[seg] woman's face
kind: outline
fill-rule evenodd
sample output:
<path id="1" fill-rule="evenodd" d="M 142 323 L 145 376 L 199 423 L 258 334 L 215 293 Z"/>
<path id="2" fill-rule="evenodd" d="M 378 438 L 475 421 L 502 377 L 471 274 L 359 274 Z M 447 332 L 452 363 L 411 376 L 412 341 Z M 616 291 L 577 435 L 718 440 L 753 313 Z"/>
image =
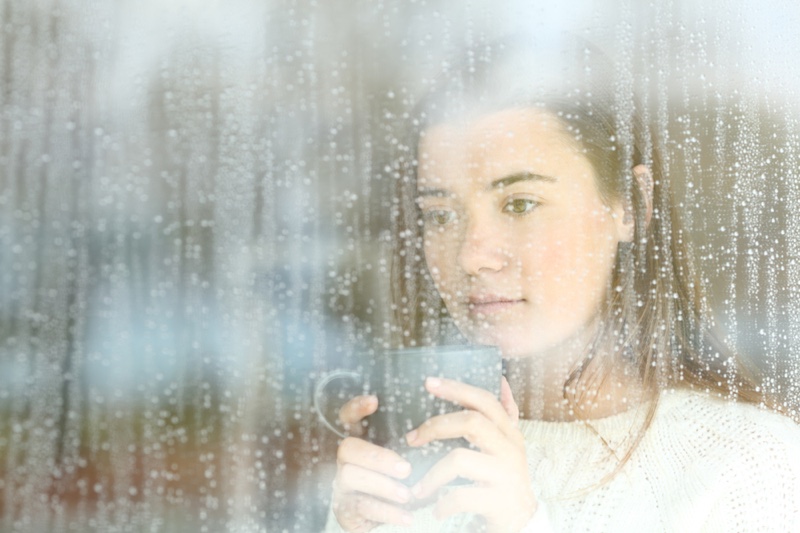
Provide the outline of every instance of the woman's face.
<path id="1" fill-rule="evenodd" d="M 497 345 L 506 357 L 524 357 L 540 353 L 589 331 L 608 290 L 619 240 L 630 240 L 633 226 L 623 223 L 623 206 L 607 206 L 600 198 L 593 167 L 554 115 L 538 109 L 517 109 L 490 114 L 465 123 L 448 123 L 430 128 L 423 134 L 419 149 L 418 201 L 424 215 L 424 248 L 427 264 L 444 302 L 460 330 L 475 343 Z"/>

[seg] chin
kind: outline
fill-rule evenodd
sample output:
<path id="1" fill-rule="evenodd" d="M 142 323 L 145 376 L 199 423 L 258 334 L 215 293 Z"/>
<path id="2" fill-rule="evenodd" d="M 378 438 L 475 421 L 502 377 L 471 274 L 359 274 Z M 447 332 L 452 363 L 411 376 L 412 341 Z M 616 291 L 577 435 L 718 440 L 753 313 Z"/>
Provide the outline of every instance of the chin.
<path id="1" fill-rule="evenodd" d="M 509 359 L 533 357 L 539 354 L 544 354 L 574 338 L 579 332 L 568 328 L 524 326 L 520 325 L 513 327 L 494 327 L 485 325 L 471 324 L 470 331 L 466 334 L 472 343 L 495 346 L 500 350 L 503 358 Z"/>
<path id="2" fill-rule="evenodd" d="M 508 328 L 479 327 L 477 326 L 472 328 L 467 336 L 472 342 L 476 344 L 496 346 L 500 351 L 504 358 L 517 358 L 526 357 L 538 351 L 532 341 L 536 334 L 526 333 L 516 328 L 510 332 Z"/>

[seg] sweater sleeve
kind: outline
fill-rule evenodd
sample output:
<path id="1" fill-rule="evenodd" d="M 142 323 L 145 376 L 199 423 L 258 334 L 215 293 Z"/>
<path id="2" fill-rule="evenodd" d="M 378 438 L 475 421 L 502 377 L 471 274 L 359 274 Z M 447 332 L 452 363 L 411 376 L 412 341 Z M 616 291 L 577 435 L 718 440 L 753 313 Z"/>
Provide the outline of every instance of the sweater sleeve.
<path id="1" fill-rule="evenodd" d="M 387 525 L 377 526 L 369 533 L 385 533 L 406 532 L 410 531 L 432 533 L 442 531 L 453 533 L 463 531 L 473 531 L 468 525 L 469 521 L 464 519 L 446 522 L 433 521 L 430 515 L 430 509 L 426 508 L 415 512 L 415 523 L 413 527 L 409 528 Z M 549 533 L 554 531 L 551 526 L 546 505 L 540 501 L 537 511 L 531 519 L 519 533 Z M 341 528 L 331 508 L 329 509 L 326 525 L 324 533 L 347 533 Z"/>
<path id="2" fill-rule="evenodd" d="M 333 512 L 332 507 L 329 507 L 328 512 L 324 533 L 346 533 L 341 527 Z"/>

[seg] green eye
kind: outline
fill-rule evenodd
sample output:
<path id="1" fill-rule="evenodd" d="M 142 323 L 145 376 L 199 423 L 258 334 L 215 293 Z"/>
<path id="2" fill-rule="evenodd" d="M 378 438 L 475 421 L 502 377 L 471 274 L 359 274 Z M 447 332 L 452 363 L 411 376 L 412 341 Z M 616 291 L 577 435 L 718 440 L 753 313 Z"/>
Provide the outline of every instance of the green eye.
<path id="1" fill-rule="evenodd" d="M 444 210 L 440 209 L 438 210 L 431 210 L 424 213 L 425 221 L 433 224 L 434 225 L 443 226 L 448 224 L 454 221 L 456 217 L 455 212 L 450 210 Z"/>
<path id="2" fill-rule="evenodd" d="M 532 211 L 538 204 L 537 202 L 531 199 L 523 198 L 515 198 L 507 202 L 503 209 L 503 211 L 511 214 L 520 215 L 526 214 Z"/>

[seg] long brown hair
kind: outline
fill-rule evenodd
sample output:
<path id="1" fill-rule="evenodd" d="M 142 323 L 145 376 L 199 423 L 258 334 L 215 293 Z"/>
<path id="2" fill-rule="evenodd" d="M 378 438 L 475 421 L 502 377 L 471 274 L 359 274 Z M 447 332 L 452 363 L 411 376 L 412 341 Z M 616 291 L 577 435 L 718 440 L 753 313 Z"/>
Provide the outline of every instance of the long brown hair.
<path id="1" fill-rule="evenodd" d="M 778 403 L 761 392 L 754 375 L 717 334 L 693 257 L 689 237 L 682 227 L 670 186 L 671 177 L 663 133 L 647 118 L 655 116 L 632 87 L 626 88 L 615 82 L 614 68 L 606 57 L 589 44 L 575 40 L 540 62 L 544 52 L 530 39 L 517 37 L 468 53 L 464 67 L 445 73 L 443 82 L 411 113 L 411 127 L 416 131 L 395 161 L 394 174 L 398 188 L 392 216 L 396 236 L 392 271 L 398 345 L 433 344 L 455 333 L 445 308 L 434 287 L 423 257 L 421 215 L 416 204 L 416 147 L 418 132 L 453 116 L 479 115 L 502 109 L 540 107 L 555 115 L 595 168 L 599 193 L 607 205 L 621 201 L 634 221 L 634 239 L 620 245 L 601 321 L 584 359 L 572 372 L 562 390 L 580 419 L 581 398 L 573 391 L 589 390 L 620 364 L 633 366 L 649 405 L 642 424 L 615 471 L 619 470 L 641 440 L 654 415 L 661 389 L 681 387 L 703 390 L 728 399 L 767 404 L 780 411 Z M 631 170 L 640 163 L 651 171 L 652 191 L 644 191 Z M 652 216 L 647 220 L 647 192 L 652 195 Z M 593 357 L 602 350 L 605 358 Z"/>

